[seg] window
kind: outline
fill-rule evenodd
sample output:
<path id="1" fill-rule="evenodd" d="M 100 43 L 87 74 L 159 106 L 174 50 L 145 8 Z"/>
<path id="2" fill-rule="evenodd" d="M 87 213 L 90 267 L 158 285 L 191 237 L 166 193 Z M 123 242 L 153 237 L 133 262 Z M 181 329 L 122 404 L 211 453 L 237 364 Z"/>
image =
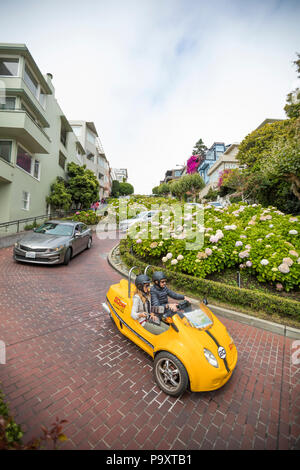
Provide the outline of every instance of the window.
<path id="1" fill-rule="evenodd" d="M 94 154 L 90 153 L 88 153 L 87 156 L 88 159 L 94 162 Z"/>
<path id="2" fill-rule="evenodd" d="M 216 145 L 215 148 L 216 152 L 223 152 L 225 151 L 225 147 L 222 145 Z"/>
<path id="3" fill-rule="evenodd" d="M 16 99 L 15 97 L 6 97 L 4 98 L 0 98 L 0 110 L 3 109 L 13 110 L 15 109 L 15 105 Z"/>
<path id="4" fill-rule="evenodd" d="M 60 151 L 59 154 L 59 166 L 63 169 L 65 169 L 65 166 L 66 158 Z"/>
<path id="5" fill-rule="evenodd" d="M 17 157 L 17 166 L 18 166 L 28 173 L 31 174 L 31 169 L 32 159 L 31 155 L 26 152 L 22 147 L 18 146 Z"/>
<path id="6" fill-rule="evenodd" d="M 17 76 L 18 74 L 18 69 L 19 61 L 18 59 L 10 58 L 0 58 L 0 76 Z"/>
<path id="7" fill-rule="evenodd" d="M 65 148 L 66 146 L 67 136 L 67 132 L 65 128 L 63 127 L 61 127 L 61 134 L 60 138 L 61 142 L 64 146 Z"/>
<path id="8" fill-rule="evenodd" d="M 30 200 L 30 193 L 26 191 L 22 191 L 22 209 L 25 210 L 29 210 Z"/>
<path id="9" fill-rule="evenodd" d="M 176 177 L 180 177 L 181 175 L 182 170 L 177 170 L 174 172 L 174 176 Z"/>
<path id="10" fill-rule="evenodd" d="M 46 107 L 46 101 L 47 95 L 41 90 L 40 92 L 39 101 L 41 105 L 45 110 Z"/>
<path id="11" fill-rule="evenodd" d="M 25 64 L 24 79 L 24 80 L 27 85 L 34 95 L 35 96 L 37 96 L 38 84 L 38 83 L 33 76 L 31 72 Z"/>
<path id="12" fill-rule="evenodd" d="M 11 154 L 12 142 L 10 141 L 6 141 L 2 140 L 1 142 L 0 140 L 0 157 L 8 162 L 11 162 Z"/>
<path id="13" fill-rule="evenodd" d="M 34 162 L 33 169 L 33 176 L 37 179 L 39 179 L 40 173 L 40 164 L 39 160 L 35 160 Z"/>
<path id="14" fill-rule="evenodd" d="M 73 131 L 76 136 L 79 137 L 81 136 L 81 132 L 82 126 L 78 125 L 73 125 L 75 126 L 72 126 Z"/>
<path id="15" fill-rule="evenodd" d="M 88 142 L 89 142 L 94 145 L 95 145 L 96 136 L 91 132 L 88 129 L 87 132 L 87 138 Z"/>

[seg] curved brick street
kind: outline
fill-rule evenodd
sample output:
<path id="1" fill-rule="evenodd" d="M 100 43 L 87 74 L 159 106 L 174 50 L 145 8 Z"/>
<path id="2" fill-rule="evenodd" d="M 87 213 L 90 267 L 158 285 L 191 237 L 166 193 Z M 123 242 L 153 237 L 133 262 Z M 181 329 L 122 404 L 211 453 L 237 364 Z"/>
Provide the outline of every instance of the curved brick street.
<path id="1" fill-rule="evenodd" d="M 222 319 L 235 341 L 239 354 L 238 364 L 230 381 L 220 390 L 207 393 L 186 393 L 178 399 L 167 396 L 156 386 L 152 376 L 152 360 L 142 351 L 118 332 L 101 307 L 110 284 L 118 281 L 121 277 L 106 262 L 107 253 L 116 244 L 115 240 L 99 240 L 94 235 L 94 245 L 90 251 L 86 251 L 72 260 L 69 266 L 41 266 L 17 264 L 12 260 L 12 247 L 0 250 L 0 337 L 6 344 L 7 364 L 0 366 L 0 384 L 16 420 L 25 432 L 24 440 L 40 435 L 40 424 L 49 426 L 57 416 L 68 420 L 65 430 L 69 440 L 61 447 L 67 449 L 162 449 L 166 450 L 195 449 L 300 449 L 300 421 L 299 366 L 293 366 L 291 360 L 293 340 L 227 319 Z"/>

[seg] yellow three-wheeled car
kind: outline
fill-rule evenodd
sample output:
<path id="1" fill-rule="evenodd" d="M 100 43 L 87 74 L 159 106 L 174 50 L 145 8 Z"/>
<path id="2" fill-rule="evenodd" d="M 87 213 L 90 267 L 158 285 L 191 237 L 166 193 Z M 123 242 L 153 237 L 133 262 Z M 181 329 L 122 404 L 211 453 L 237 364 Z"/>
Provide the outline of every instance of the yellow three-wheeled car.
<path id="1" fill-rule="evenodd" d="M 192 391 L 209 391 L 217 389 L 224 385 L 230 378 L 237 362 L 237 349 L 226 328 L 210 310 L 207 306 L 205 301 L 199 304 L 191 304 L 185 301 L 178 305 L 179 310 L 165 315 L 162 321 L 166 322 L 169 326 L 168 330 L 158 335 L 152 334 L 131 317 L 132 299 L 136 288 L 131 284 L 129 275 L 129 280 L 122 279 L 118 284 L 111 285 L 107 294 L 106 301 L 103 305 L 121 333 L 127 337 L 151 356 L 154 360 L 154 377 L 159 387 L 166 393 L 173 396 L 179 396 L 188 388 Z"/>

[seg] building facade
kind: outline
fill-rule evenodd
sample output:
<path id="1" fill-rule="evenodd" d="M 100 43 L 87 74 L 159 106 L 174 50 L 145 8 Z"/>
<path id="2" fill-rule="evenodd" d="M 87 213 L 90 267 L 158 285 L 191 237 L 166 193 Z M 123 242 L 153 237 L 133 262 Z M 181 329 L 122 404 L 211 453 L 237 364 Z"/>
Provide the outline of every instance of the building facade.
<path id="1" fill-rule="evenodd" d="M 165 174 L 165 178 L 161 181 L 160 180 L 160 184 L 164 183 L 168 183 L 170 181 L 178 179 L 182 176 L 183 172 L 183 168 L 179 169 L 175 169 L 167 170 Z"/>
<path id="2" fill-rule="evenodd" d="M 82 146 L 84 150 L 80 163 L 85 164 L 87 168 L 93 171 L 97 178 L 100 186 L 99 199 L 101 199 L 109 196 L 111 188 L 109 163 L 107 159 L 101 142 L 94 123 L 92 122 L 70 120 L 70 124 L 74 133 Z"/>
<path id="3" fill-rule="evenodd" d="M 43 75 L 34 60 L 26 46 L 22 44 L 6 44 L 0 43 L 0 222 L 5 222 L 47 214 L 48 209 L 46 199 L 50 192 L 50 187 L 58 175 L 66 179 L 66 171 L 67 163 L 72 162 L 82 165 L 85 161 L 86 149 L 89 150 L 76 135 L 56 99 L 51 74 Z M 106 166 L 102 178 L 107 175 L 107 164 Z M 100 159 L 108 163 L 104 154 Z"/>
<path id="4" fill-rule="evenodd" d="M 212 146 L 206 151 L 204 160 L 202 161 L 197 170 L 200 175 L 201 175 L 203 179 L 205 184 L 209 184 L 209 177 L 208 172 L 209 170 L 215 163 L 225 151 L 227 147 L 225 145 L 223 142 L 214 142 Z"/>
<path id="5" fill-rule="evenodd" d="M 205 188 L 203 188 L 199 194 L 199 197 L 202 198 L 207 194 L 210 189 L 216 189 L 221 172 L 226 169 L 230 169 L 239 168 L 240 166 L 239 162 L 237 161 L 236 156 L 238 153 L 238 149 L 239 143 L 234 143 L 227 147 L 225 151 L 218 159 L 208 170 L 207 174 L 210 182 L 206 184 Z"/>
<path id="6" fill-rule="evenodd" d="M 113 168 L 113 179 L 119 181 L 120 183 L 125 182 L 127 182 L 128 177 L 128 173 L 127 169 L 123 168 Z"/>

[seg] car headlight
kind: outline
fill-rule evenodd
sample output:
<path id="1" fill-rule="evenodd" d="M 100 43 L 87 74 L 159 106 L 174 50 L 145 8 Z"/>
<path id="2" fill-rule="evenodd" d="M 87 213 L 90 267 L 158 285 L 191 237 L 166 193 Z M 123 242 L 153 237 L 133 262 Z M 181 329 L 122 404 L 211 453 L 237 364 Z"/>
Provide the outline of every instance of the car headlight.
<path id="1" fill-rule="evenodd" d="M 207 349 L 204 348 L 204 355 L 206 359 L 213 367 L 217 368 L 219 367 L 217 359 L 215 357 L 212 352 Z"/>
<path id="2" fill-rule="evenodd" d="M 58 247 L 46 249 L 48 250 L 46 251 L 47 253 L 51 253 L 59 251 L 64 248 L 64 245 L 61 245 Z"/>
<path id="3" fill-rule="evenodd" d="M 19 242 L 17 242 L 13 245 L 16 247 L 19 247 Z"/>

